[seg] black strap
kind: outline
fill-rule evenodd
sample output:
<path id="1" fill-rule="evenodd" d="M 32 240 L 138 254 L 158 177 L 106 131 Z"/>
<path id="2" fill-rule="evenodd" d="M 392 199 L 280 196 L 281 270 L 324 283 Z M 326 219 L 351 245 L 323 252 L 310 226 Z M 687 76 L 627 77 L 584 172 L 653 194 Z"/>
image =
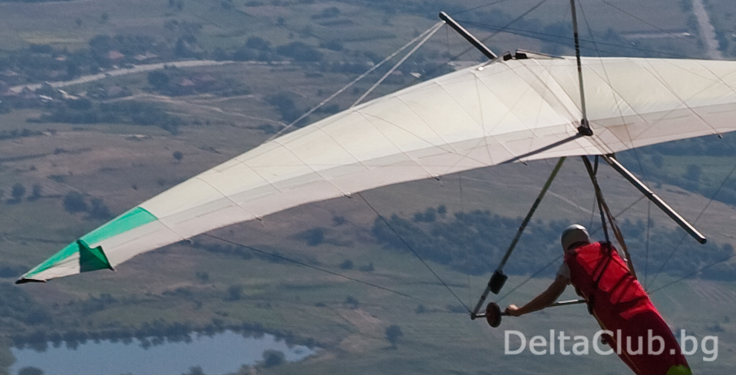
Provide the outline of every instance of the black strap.
<path id="1" fill-rule="evenodd" d="M 601 243 L 601 258 L 593 269 L 591 276 L 594 278 L 593 283 L 593 291 L 598 290 L 599 283 L 610 264 L 613 258 L 611 242 Z M 576 287 L 576 293 L 587 300 L 586 301 L 589 314 L 593 315 L 593 310 L 595 303 L 595 295 L 586 296 Z"/>
<path id="2" fill-rule="evenodd" d="M 601 218 L 602 229 L 603 229 L 606 242 L 610 243 L 610 240 L 607 228 L 606 222 L 606 218 L 602 193 L 597 181 L 596 172 L 587 156 L 581 156 L 592 183 L 595 191 L 596 196 L 596 200 Z"/>
<path id="3" fill-rule="evenodd" d="M 611 242 L 607 228 L 606 222 L 609 223 L 614 234 L 621 247 L 628 262 L 631 274 L 637 279 L 637 276 L 633 266 L 633 264 L 621 231 L 617 225 L 614 217 L 611 213 L 606 203 L 596 177 L 597 167 L 594 169 L 587 156 L 581 156 L 588 172 L 596 194 L 596 199 L 601 217 L 601 221 L 606 241 L 609 245 L 609 251 Z"/>
<path id="4" fill-rule="evenodd" d="M 606 271 L 613 257 L 613 247 L 610 240 L 607 223 L 610 223 L 612 231 L 621 245 L 628 259 L 629 256 L 623 237 L 603 197 L 602 191 L 597 181 L 598 161 L 598 156 L 596 156 L 594 168 L 587 156 L 581 156 L 595 190 L 596 200 L 601 218 L 601 223 L 605 238 L 605 241 L 601 245 L 602 258 L 596 266 L 591 276 L 594 276 L 593 288 L 597 291 L 599 283 Z M 588 302 L 588 312 L 592 315 L 595 302 L 595 297 L 592 295 L 586 298 Z M 633 268 L 632 266 L 631 273 L 636 278 Z"/>

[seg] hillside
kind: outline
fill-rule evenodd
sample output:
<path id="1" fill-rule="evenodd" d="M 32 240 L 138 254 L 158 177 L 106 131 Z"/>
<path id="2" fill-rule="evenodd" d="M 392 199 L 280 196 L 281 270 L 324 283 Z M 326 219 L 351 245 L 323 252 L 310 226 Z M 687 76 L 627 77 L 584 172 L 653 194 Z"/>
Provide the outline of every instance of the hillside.
<path id="1" fill-rule="evenodd" d="M 111 272 L 102 271 L 40 285 L 13 286 L 15 278 L 65 245 L 114 216 L 182 181 L 256 146 L 436 22 L 436 14 L 444 9 L 466 24 L 497 52 L 520 48 L 558 54 L 571 54 L 567 2 L 546 3 L 498 35 L 491 34 L 539 2 L 517 1 L 490 6 L 480 1 L 453 3 L 438 1 L 255 1 L 75 0 L 56 2 L 0 2 L 0 241 L 0 332 L 4 340 L 0 365 L 8 367 L 10 345 L 37 344 L 62 337 L 71 340 L 142 335 L 155 323 L 174 330 L 180 323 L 193 330 L 242 326 L 255 327 L 323 347 L 322 355 L 304 362 L 263 369 L 263 373 L 438 373 L 477 374 L 502 372 L 535 374 L 559 367 L 586 373 L 610 364 L 610 373 L 627 373 L 615 357 L 503 356 L 503 332 L 467 318 L 460 303 L 474 304 L 498 258 L 464 259 L 461 265 L 429 259 L 429 266 L 459 297 L 458 301 L 411 252 L 376 236 L 377 215 L 396 217 L 431 242 L 432 224 L 458 225 L 454 218 L 478 210 L 516 227 L 553 167 L 553 161 L 508 165 L 382 188 L 363 193 L 364 200 L 343 198 L 307 205 L 231 227 L 134 258 Z M 723 140 L 703 139 L 650 148 L 621 157 L 670 204 L 703 231 L 717 249 L 736 245 L 733 229 L 736 212 L 732 179 L 720 187 L 734 164 L 732 135 Z M 689 8 L 673 1 L 618 1 L 615 9 L 591 0 L 582 2 L 593 31 L 597 49 L 603 55 L 699 57 L 703 54 Z M 734 366 L 733 314 L 736 284 L 704 277 L 667 286 L 653 296 L 669 323 L 700 336 L 719 333 L 721 356 L 714 363 L 691 359 L 699 373 L 721 373 Z M 524 266 L 532 260 L 550 265 L 545 277 L 556 268 L 554 246 L 541 247 L 559 222 L 592 222 L 593 193 L 581 162 L 571 159 L 561 172 L 511 262 L 516 261 L 506 292 L 540 269 Z M 677 230 L 663 214 L 647 205 L 633 188 L 608 167 L 602 165 L 599 177 L 610 206 L 641 240 L 649 216 L 659 234 L 676 244 L 680 262 L 702 259 L 701 267 L 719 260 Z M 369 98 L 384 94 L 450 70 L 449 58 L 466 64 L 482 58 L 450 29 L 442 30 Z M 536 318 L 505 319 L 503 328 L 545 334 L 552 328 L 588 334 L 596 327 L 582 306 L 539 313 Z M 644 257 L 650 282 L 663 264 L 652 290 L 677 280 L 688 266 L 650 258 L 645 248 L 659 243 L 636 240 L 632 252 L 639 265 Z M 349 107 L 386 69 L 366 78 L 297 127 Z M 550 280 L 541 277 L 524 285 L 501 303 L 526 301 Z M 724 2 L 710 1 L 718 32 L 729 33 Z M 507 233 L 488 239 L 481 233 L 472 241 L 492 243 L 494 255 L 508 245 Z M 392 324 L 401 327 L 403 337 L 395 350 L 390 348 L 383 332 Z M 424 223 L 415 216 L 442 206 L 447 215 Z M 584 42 L 586 55 L 597 53 L 592 42 Z M 76 79 L 86 80 L 77 84 L 55 84 Z M 38 84 L 36 92 L 22 88 Z"/>

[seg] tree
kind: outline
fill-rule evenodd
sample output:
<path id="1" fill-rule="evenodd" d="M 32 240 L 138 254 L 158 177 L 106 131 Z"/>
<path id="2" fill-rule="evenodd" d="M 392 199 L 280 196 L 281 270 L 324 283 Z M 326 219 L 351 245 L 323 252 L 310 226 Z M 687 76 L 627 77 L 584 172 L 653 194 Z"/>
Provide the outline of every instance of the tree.
<path id="1" fill-rule="evenodd" d="M 190 367 L 189 371 L 181 375 L 206 375 L 200 365 L 195 367 Z"/>
<path id="2" fill-rule="evenodd" d="M 661 169 L 663 166 L 664 162 L 663 157 L 661 153 L 654 151 L 651 156 L 652 161 L 656 167 Z"/>
<path id="3" fill-rule="evenodd" d="M 25 194 L 26 193 L 26 189 L 21 183 L 17 183 L 15 184 L 14 184 L 11 191 L 11 195 L 13 199 L 15 202 L 19 202 Z"/>
<path id="4" fill-rule="evenodd" d="M 72 78 L 77 76 L 78 75 L 80 70 L 79 66 L 75 61 L 69 60 L 66 64 L 66 70 L 68 78 Z"/>
<path id="5" fill-rule="evenodd" d="M 359 302 L 355 297 L 351 296 L 347 296 L 343 304 L 350 308 L 355 309 L 357 309 L 359 306 Z"/>
<path id="6" fill-rule="evenodd" d="M 258 56 L 258 52 L 251 48 L 246 47 L 242 47 L 232 53 L 232 59 L 238 61 L 248 61 L 255 60 Z"/>
<path id="7" fill-rule="evenodd" d="M 698 165 L 690 164 L 692 165 L 688 165 L 684 177 L 690 181 L 699 182 L 700 178 L 702 174 L 702 170 Z"/>
<path id="8" fill-rule="evenodd" d="M 209 280 L 209 275 L 207 272 L 203 271 L 197 271 L 195 275 L 201 282 L 208 282 Z"/>
<path id="9" fill-rule="evenodd" d="M 389 343 L 391 344 L 392 348 L 396 348 L 398 341 L 403 335 L 403 334 L 399 326 L 395 325 L 390 325 L 385 331 L 386 338 Z"/>
<path id="10" fill-rule="evenodd" d="M 240 285 L 230 285 L 232 286 L 228 287 L 226 300 L 229 301 L 236 301 L 241 299 L 242 297 L 243 287 Z"/>
<path id="11" fill-rule="evenodd" d="M 258 50 L 270 50 L 270 42 L 262 38 L 255 36 L 253 37 L 249 37 L 245 44 L 245 47 Z"/>
<path id="12" fill-rule="evenodd" d="M 296 108 L 295 102 L 292 98 L 297 96 L 296 94 L 289 92 L 280 92 L 276 94 L 268 96 L 265 98 L 268 103 L 276 107 L 283 120 L 287 122 L 292 122 L 301 116 L 302 112 Z M 305 118 L 298 123 L 297 126 L 303 126 Z"/>
<path id="13" fill-rule="evenodd" d="M 266 350 L 263 354 L 264 361 L 263 362 L 263 367 L 268 368 L 277 366 L 282 364 L 286 362 L 284 353 L 280 351 L 274 350 Z"/>
<path id="14" fill-rule="evenodd" d="M 325 233 L 324 229 L 320 228 L 315 228 L 307 231 L 303 234 L 305 239 L 308 246 L 318 246 L 323 242 L 325 237 Z"/>
<path id="15" fill-rule="evenodd" d="M 32 192 L 30 198 L 29 196 L 29 200 L 36 200 L 40 198 L 41 196 L 42 190 L 42 186 L 39 184 L 37 183 L 32 186 Z"/>
<path id="16" fill-rule="evenodd" d="M 27 367 L 25 367 L 21 369 L 18 373 L 18 375 L 44 375 L 44 371 L 38 368 L 31 366 Z"/>
<path id="17" fill-rule="evenodd" d="M 374 270 L 374 266 L 373 262 L 371 262 L 367 265 L 364 265 L 359 268 L 360 271 L 365 272 L 373 272 Z"/>
<path id="18" fill-rule="evenodd" d="M 153 71 L 148 73 L 147 79 L 149 84 L 155 88 L 159 90 L 165 89 L 168 85 L 170 81 L 170 77 L 165 72 L 159 71 Z"/>
<path id="19" fill-rule="evenodd" d="M 323 58 L 323 54 L 314 48 L 302 42 L 293 42 L 288 44 L 277 47 L 277 51 L 280 55 L 291 57 L 300 62 L 320 62 Z"/>
<path id="20" fill-rule="evenodd" d="M 177 162 L 178 163 L 180 163 L 183 157 L 183 153 L 179 151 L 174 151 L 172 155 L 173 157 Z"/>
<path id="21" fill-rule="evenodd" d="M 343 216 L 335 215 L 337 216 L 333 216 L 333 225 L 336 226 L 340 226 L 346 223 L 347 221 L 347 219 Z"/>
<path id="22" fill-rule="evenodd" d="M 107 219 L 112 218 L 112 214 L 108 207 L 105 204 L 101 198 L 93 198 L 90 202 L 91 204 L 90 217 L 96 219 Z"/>
<path id="23" fill-rule="evenodd" d="M 88 206 L 84 200 L 84 196 L 80 193 L 75 191 L 71 191 L 65 195 L 63 202 L 63 206 L 66 211 L 70 213 L 84 212 L 88 211 Z"/>

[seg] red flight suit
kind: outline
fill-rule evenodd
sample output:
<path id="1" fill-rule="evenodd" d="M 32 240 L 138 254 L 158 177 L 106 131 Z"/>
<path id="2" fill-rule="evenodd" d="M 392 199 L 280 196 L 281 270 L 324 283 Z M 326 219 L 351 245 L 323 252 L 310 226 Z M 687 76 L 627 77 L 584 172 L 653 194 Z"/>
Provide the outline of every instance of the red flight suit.
<path id="1" fill-rule="evenodd" d="M 691 374 L 688 364 L 672 332 L 651 301 L 645 290 L 630 272 L 625 261 L 621 259 L 613 246 L 600 242 L 582 246 L 568 252 L 564 258 L 570 270 L 571 283 L 576 288 L 576 292 L 588 301 L 589 310 L 596 318 L 602 328 L 613 332 L 612 337 L 606 337 L 606 341 L 625 363 L 638 375 L 687 375 Z M 662 341 L 652 340 L 650 346 L 649 337 L 662 337 Z"/>

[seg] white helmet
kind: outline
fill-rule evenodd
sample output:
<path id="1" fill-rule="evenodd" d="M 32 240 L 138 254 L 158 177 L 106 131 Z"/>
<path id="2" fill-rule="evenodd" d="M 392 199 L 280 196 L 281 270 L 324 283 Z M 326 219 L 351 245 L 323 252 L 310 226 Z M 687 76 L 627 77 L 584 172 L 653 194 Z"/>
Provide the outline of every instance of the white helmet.
<path id="1" fill-rule="evenodd" d="M 561 243 L 564 251 L 568 251 L 570 247 L 574 244 L 581 242 L 590 243 L 590 238 L 588 233 L 585 227 L 581 225 L 577 224 L 573 224 L 566 228 L 563 232 L 561 236 Z"/>

